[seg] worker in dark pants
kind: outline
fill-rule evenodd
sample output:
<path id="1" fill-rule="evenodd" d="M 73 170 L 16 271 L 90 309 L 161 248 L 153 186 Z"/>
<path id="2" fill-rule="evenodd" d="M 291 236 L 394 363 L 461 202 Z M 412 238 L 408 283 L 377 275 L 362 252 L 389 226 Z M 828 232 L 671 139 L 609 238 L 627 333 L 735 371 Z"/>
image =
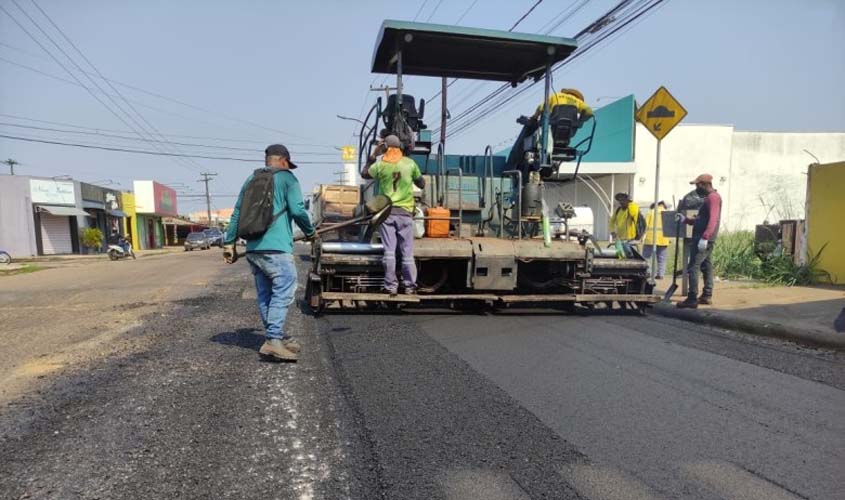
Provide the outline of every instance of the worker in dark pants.
<path id="1" fill-rule="evenodd" d="M 708 305 L 712 303 L 714 281 L 711 257 L 718 232 L 721 214 L 721 197 L 712 185 L 712 176 L 708 174 L 701 174 L 690 184 L 695 184 L 697 194 L 705 199 L 696 218 L 690 219 L 680 213 L 676 216 L 680 222 L 684 222 L 693 226 L 692 247 L 690 255 L 688 296 L 683 302 L 678 303 L 677 307 L 696 309 L 700 303 Z M 704 280 L 702 295 L 698 298 L 698 273 L 700 269 Z"/>

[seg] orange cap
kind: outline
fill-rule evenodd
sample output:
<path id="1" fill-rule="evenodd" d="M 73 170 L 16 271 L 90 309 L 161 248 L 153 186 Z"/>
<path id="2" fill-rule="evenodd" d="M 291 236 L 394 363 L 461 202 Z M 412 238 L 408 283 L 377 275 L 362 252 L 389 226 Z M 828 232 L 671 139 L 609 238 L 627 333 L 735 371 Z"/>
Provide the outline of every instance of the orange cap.
<path id="1" fill-rule="evenodd" d="M 713 176 L 709 174 L 701 174 L 692 181 L 689 183 L 692 184 L 704 183 L 711 184 L 712 186 Z"/>

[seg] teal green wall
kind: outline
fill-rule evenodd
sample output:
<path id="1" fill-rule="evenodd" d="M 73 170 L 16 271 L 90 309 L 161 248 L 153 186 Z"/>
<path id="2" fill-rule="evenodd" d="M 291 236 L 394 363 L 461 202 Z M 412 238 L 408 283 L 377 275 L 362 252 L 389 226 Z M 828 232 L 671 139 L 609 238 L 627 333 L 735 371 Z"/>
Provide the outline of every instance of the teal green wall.
<path id="1" fill-rule="evenodd" d="M 597 162 L 632 162 L 634 158 L 635 120 L 634 116 L 636 108 L 634 96 L 630 95 L 605 106 L 595 110 L 596 124 L 596 129 L 591 151 L 582 159 L 584 163 Z M 574 146 L 589 136 L 592 128 L 592 121 L 588 121 L 576 134 L 571 143 Z M 498 156 L 508 157 L 511 147 L 494 153 Z M 580 145 L 578 149 L 584 149 L 586 145 Z"/>
<path id="2" fill-rule="evenodd" d="M 595 110 L 596 122 L 596 130 L 591 151 L 583 158 L 582 162 L 630 162 L 634 160 L 635 103 L 634 96 L 630 95 L 601 108 Z M 589 136 L 591 123 L 587 122 L 576 134 L 571 143 L 573 146 Z"/>

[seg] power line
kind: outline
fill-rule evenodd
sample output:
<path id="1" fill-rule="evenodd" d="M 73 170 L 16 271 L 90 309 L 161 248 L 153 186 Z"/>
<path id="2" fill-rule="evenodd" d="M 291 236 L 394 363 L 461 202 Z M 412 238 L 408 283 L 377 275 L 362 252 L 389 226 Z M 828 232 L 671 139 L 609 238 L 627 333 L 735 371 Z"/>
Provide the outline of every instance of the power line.
<path id="1" fill-rule="evenodd" d="M 309 140 L 310 138 L 282 130 L 266 126 L 255 122 L 232 116 L 191 104 L 187 102 L 145 89 L 117 80 L 108 78 L 104 78 L 105 80 L 128 89 L 201 112 L 235 122 L 252 126 L 263 130 L 281 134 L 296 138 Z M 0 41 L 0 45 L 42 59 L 47 59 L 45 56 L 35 54 L 15 46 Z M 15 65 L 40 73 L 46 76 L 63 80 L 59 77 L 54 76 L 23 64 L 13 62 L 6 59 L 0 58 L 6 62 Z M 149 106 L 144 106 L 151 109 L 162 110 Z M 142 105 L 137 101 L 133 101 L 137 104 Z"/>
<path id="2" fill-rule="evenodd" d="M 510 32 L 514 30 L 520 23 L 530 15 L 543 0 L 537 0 L 511 27 L 508 31 Z M 476 2 L 474 1 L 468 8 L 460 17 L 455 24 L 459 23 L 469 11 L 474 6 Z M 446 86 L 447 89 L 460 79 L 454 77 Z M 442 94 L 442 89 L 435 94 L 427 101 L 433 101 L 434 99 Z"/>
<path id="3" fill-rule="evenodd" d="M 456 21 L 455 24 L 459 24 L 472 9 L 477 4 L 478 0 L 473 0 L 472 2 Z"/>
<path id="4" fill-rule="evenodd" d="M 9 114 L 0 113 L 0 117 L 3 117 L 39 123 L 76 128 L 81 129 L 100 132 L 111 132 L 121 134 L 131 134 L 132 132 L 124 130 L 85 126 L 63 122 L 59 122 L 32 118 Z M 180 134 L 162 133 L 161 135 L 165 137 L 178 138 L 184 138 L 230 142 L 237 142 L 261 144 L 267 144 L 269 141 L 262 141 L 247 139 L 239 139 L 189 135 Z M 299 143 L 285 142 L 286 145 L 291 146 L 315 147 L 324 148 L 335 149 L 336 146 L 325 144 Z M 65 80 L 71 83 L 69 80 Z"/>
<path id="5" fill-rule="evenodd" d="M 652 10 L 666 0 L 642 0 L 633 3 L 629 0 L 623 0 L 576 35 L 576 39 L 598 37 L 594 40 L 590 40 L 588 44 L 581 46 L 567 59 L 562 61 L 552 68 L 553 74 L 561 68 L 576 61 L 586 53 Z M 455 136 L 477 124 L 481 120 L 503 109 L 504 105 L 533 87 L 538 82 L 533 82 L 502 97 L 490 103 L 495 96 L 489 96 L 480 101 L 488 105 L 471 116 L 467 113 L 461 116 L 463 123 L 451 129 L 449 136 Z M 613 22 L 617 24 L 608 32 L 603 32 L 603 28 Z M 627 7 L 626 13 L 616 18 L 615 14 Z M 480 109 L 477 102 L 473 111 Z"/>
<path id="6" fill-rule="evenodd" d="M 425 6 L 428 2 L 428 0 L 423 0 L 423 1 L 413 19 L 411 20 L 416 21 L 420 15 Z"/>
<path id="7" fill-rule="evenodd" d="M 433 17 L 441 5 L 444 1 L 445 0 L 439 0 L 439 1 L 427 18 L 425 22 L 429 22 Z"/>
<path id="8" fill-rule="evenodd" d="M 527 12 L 514 23 L 508 31 L 512 31 L 529 15 L 535 10 L 537 6 L 541 4 L 543 0 L 537 0 Z"/>
<path id="9" fill-rule="evenodd" d="M 82 58 L 95 72 L 99 78 L 105 82 L 137 117 L 150 129 L 164 139 L 161 135 L 160 131 L 141 114 L 112 83 L 107 80 L 97 67 L 79 48 L 38 4 L 36 0 L 30 0 L 36 8 L 48 21 L 53 27 L 64 39 Z M 193 159 L 187 161 L 201 168 Z M 177 152 L 182 153 L 176 146 L 172 148 Z M 144 130 L 152 137 L 154 135 L 147 130 Z M 132 115 L 124 110 L 127 116 Z M 78 65 L 79 70 L 85 72 Z"/>
<path id="10" fill-rule="evenodd" d="M 32 126 L 0 122 L 0 126 L 46 131 L 75 134 L 99 136 L 101 137 L 114 138 L 132 141 L 137 141 L 150 142 L 148 141 L 133 137 L 129 137 L 122 135 L 97 132 L 75 130 L 59 129 L 47 127 Z M 174 145 L 236 151 L 256 152 L 259 153 L 264 151 L 262 150 L 250 148 L 232 147 L 167 141 L 155 141 Z M 306 152 L 296 152 L 296 156 L 336 156 L 336 153 Z"/>
<path id="11" fill-rule="evenodd" d="M 81 80 L 46 47 L 7 10 L 0 4 L 0 9 L 15 22 L 16 25 L 25 33 L 66 72 L 81 86 L 104 107 L 124 124 L 140 137 L 144 137 L 141 133 L 97 95 L 93 90 L 81 82 Z M 15 0 L 12 0 L 17 7 L 60 52 L 80 71 L 82 70 L 76 63 Z M 88 75 L 89 80 L 103 93 L 102 88 Z M 127 113 L 118 106 L 117 106 L 122 112 Z M 114 102 L 113 98 L 106 96 Z"/>
<path id="12" fill-rule="evenodd" d="M 183 154 L 155 151 L 110 147 L 78 143 L 73 143 L 58 141 L 0 134 L 0 138 L 29 142 L 67 146 L 110 151 L 141 154 L 157 156 L 163 156 L 182 157 L 203 159 L 248 162 L 264 162 L 264 160 L 258 159 L 251 159 L 231 157 L 225 157 Z M 342 163 L 340 161 L 334 162 L 308 161 L 296 161 L 297 164 L 334 165 Z"/>

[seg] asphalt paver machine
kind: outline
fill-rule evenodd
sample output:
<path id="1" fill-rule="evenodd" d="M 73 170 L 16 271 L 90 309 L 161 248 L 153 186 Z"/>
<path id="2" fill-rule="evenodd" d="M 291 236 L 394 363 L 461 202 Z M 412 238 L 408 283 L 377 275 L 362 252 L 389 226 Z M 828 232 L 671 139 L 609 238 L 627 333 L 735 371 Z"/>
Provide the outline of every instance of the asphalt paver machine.
<path id="1" fill-rule="evenodd" d="M 420 192 L 415 220 L 419 228 L 414 250 L 418 271 L 418 289 L 415 295 L 381 293 L 383 282 L 382 248 L 373 224 L 364 224 L 360 230 L 323 238 L 312 245 L 312 265 L 307 282 L 306 301 L 316 313 L 327 307 L 363 309 L 406 304 L 446 305 L 457 308 L 504 307 L 514 304 L 574 308 L 576 304 L 618 306 L 642 313 L 648 304 L 659 300 L 653 293 L 646 260 L 636 253 L 620 259 L 614 250 L 600 248 L 589 233 L 568 229 L 575 210 L 566 200 L 550 199 L 548 186 L 575 181 L 581 160 L 592 145 L 595 119 L 580 125 L 572 114 L 545 105 L 541 121 L 524 121 L 525 128 L 508 156 L 494 154 L 489 145 L 480 156 L 447 154 L 444 134 L 435 143 L 425 121 L 425 103 L 405 91 L 402 78 L 408 75 L 438 77 L 444 82 L 441 106 L 446 109 L 446 77 L 505 82 L 514 85 L 545 82 L 545 103 L 551 91 L 551 68 L 571 54 L 577 46 L 573 39 L 510 32 L 388 20 L 382 24 L 373 56 L 372 72 L 395 74 L 395 87 L 373 105 L 360 132 L 359 169 L 380 136 L 395 134 L 402 140 L 406 153 L 417 162 L 428 183 Z M 358 215 L 366 216 L 366 203 L 379 196 L 375 181 L 362 186 L 364 195 Z M 576 144 L 570 144 L 578 125 L 592 132 Z M 547 222 L 554 216 L 558 230 L 552 235 Z"/>

